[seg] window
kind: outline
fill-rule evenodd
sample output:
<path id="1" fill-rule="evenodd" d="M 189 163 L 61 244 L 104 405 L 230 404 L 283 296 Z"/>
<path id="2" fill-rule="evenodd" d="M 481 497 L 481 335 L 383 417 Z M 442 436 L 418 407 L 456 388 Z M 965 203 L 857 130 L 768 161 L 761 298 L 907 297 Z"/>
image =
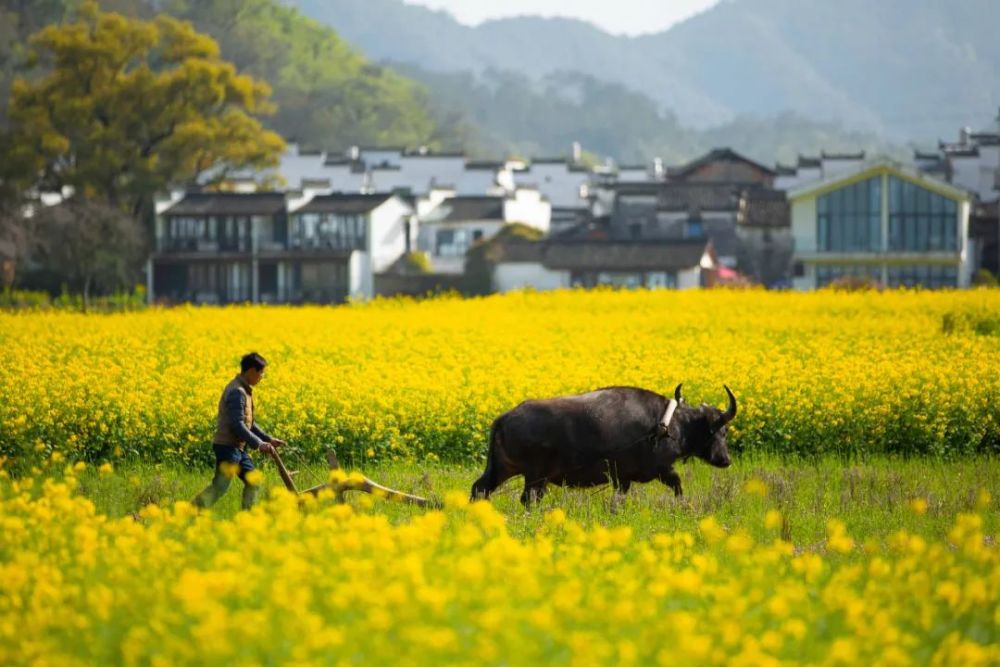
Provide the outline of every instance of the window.
<path id="1" fill-rule="evenodd" d="M 639 273 L 607 272 L 602 271 L 597 273 L 596 280 L 596 285 L 605 285 L 626 288 L 637 288 L 643 286 L 643 274 Z"/>
<path id="2" fill-rule="evenodd" d="M 957 205 L 955 201 L 904 180 L 889 176 L 889 249 L 894 251 L 915 252 L 957 251 Z M 901 280 L 913 279 L 909 277 Z"/>
<path id="3" fill-rule="evenodd" d="M 292 236 L 290 242 L 293 247 L 345 249 L 365 249 L 367 240 L 366 233 L 367 217 L 358 215 L 340 215 L 329 213 L 303 213 L 291 217 Z"/>
<path id="4" fill-rule="evenodd" d="M 958 270 L 956 266 L 940 265 L 909 265 L 911 266 L 890 267 L 888 271 L 888 287 L 921 287 L 929 289 L 937 289 L 949 287 L 957 287 L 958 277 Z"/>
<path id="5" fill-rule="evenodd" d="M 306 291 L 319 292 L 342 290 L 347 290 L 347 265 L 342 263 L 303 263 L 301 267 L 301 288 Z"/>
<path id="6" fill-rule="evenodd" d="M 469 230 L 465 229 L 442 229 L 437 231 L 436 238 L 436 255 L 443 257 L 464 257 L 472 242 L 472 236 Z"/>
<path id="7" fill-rule="evenodd" d="M 881 175 L 823 194 L 817 198 L 817 240 L 819 252 L 877 252 L 881 246 Z"/>
<path id="8" fill-rule="evenodd" d="M 676 274 L 665 272 L 651 272 L 646 274 L 645 286 L 648 288 L 677 288 Z"/>

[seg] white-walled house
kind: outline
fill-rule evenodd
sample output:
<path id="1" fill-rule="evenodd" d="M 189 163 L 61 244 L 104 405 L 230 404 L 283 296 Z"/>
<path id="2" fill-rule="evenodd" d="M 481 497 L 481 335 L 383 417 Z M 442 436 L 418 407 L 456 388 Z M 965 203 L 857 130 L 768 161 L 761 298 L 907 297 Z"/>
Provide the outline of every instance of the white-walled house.
<path id="1" fill-rule="evenodd" d="M 527 288 L 542 290 L 575 287 L 612 286 L 630 288 L 647 288 L 690 289 L 712 284 L 719 267 L 710 240 L 647 241 L 604 241 L 549 239 L 537 242 L 523 241 L 508 241 L 500 246 L 500 258 L 494 268 L 493 287 L 498 293 Z"/>
<path id="2" fill-rule="evenodd" d="M 251 302 L 256 303 L 340 303 L 349 297 L 362 299 L 374 297 L 374 274 L 383 270 L 411 248 L 416 235 L 414 209 L 404 200 L 395 194 L 237 193 L 208 193 L 179 194 L 157 205 L 156 245 L 148 266 L 148 299 L 176 302 L 215 303 Z"/>
<path id="3" fill-rule="evenodd" d="M 793 285 L 797 290 L 815 289 L 844 276 L 868 277 L 890 287 L 921 285 L 928 288 L 964 287 L 969 284 L 971 268 L 968 238 L 970 200 L 968 192 L 885 158 L 863 163 L 852 169 L 793 188 L 786 193 L 790 203 L 794 253 Z"/>
<path id="4" fill-rule="evenodd" d="M 337 287 L 342 286 L 352 298 L 371 298 L 374 294 L 374 274 L 383 271 L 412 248 L 416 232 L 412 207 L 400 197 L 391 193 L 369 194 L 332 193 L 313 197 L 306 203 L 290 212 L 288 249 L 300 255 L 299 268 L 294 268 L 289 283 L 296 297 L 301 291 L 303 300 L 313 301 L 308 295 L 309 290 L 327 289 L 322 272 L 340 276 Z M 347 262 L 334 262 L 327 259 L 310 263 L 305 261 L 310 252 L 339 252 L 347 254 Z"/>
<path id="5" fill-rule="evenodd" d="M 529 165 L 514 172 L 514 181 L 518 187 L 535 187 L 555 206 L 564 208 L 573 207 L 581 207 L 586 205 L 585 192 L 592 178 L 592 172 L 585 167 L 581 166 L 566 158 L 557 158 L 551 159 L 539 158 L 531 161 Z"/>
<path id="6" fill-rule="evenodd" d="M 533 227 L 544 233 L 549 233 L 552 205 L 537 190 L 522 188 L 509 195 L 465 196 L 461 195 L 444 198 L 431 208 L 418 201 L 418 207 L 421 211 L 417 249 L 427 253 L 435 272 L 456 274 L 464 271 L 466 253 L 475 243 L 492 238 L 507 224 L 517 222 Z"/>
<path id="7" fill-rule="evenodd" d="M 787 191 L 818 180 L 833 178 L 839 174 L 848 173 L 855 170 L 865 163 L 866 154 L 862 151 L 857 153 L 828 153 L 823 151 L 818 158 L 799 156 L 798 161 L 794 166 L 777 165 L 774 188 L 780 190 Z"/>
<path id="8" fill-rule="evenodd" d="M 352 147 L 343 153 L 304 149 L 291 142 L 275 168 L 259 172 L 243 171 L 232 174 L 225 180 L 229 190 L 244 192 L 255 192 L 259 180 L 270 181 L 279 191 L 294 191 L 317 186 L 340 192 L 379 192 L 404 191 L 417 196 L 435 188 L 448 187 L 463 195 L 500 194 L 515 190 L 514 169 L 524 168 L 520 160 L 475 161 L 458 152 L 435 152 L 422 147 L 411 151 L 401 147 Z"/>

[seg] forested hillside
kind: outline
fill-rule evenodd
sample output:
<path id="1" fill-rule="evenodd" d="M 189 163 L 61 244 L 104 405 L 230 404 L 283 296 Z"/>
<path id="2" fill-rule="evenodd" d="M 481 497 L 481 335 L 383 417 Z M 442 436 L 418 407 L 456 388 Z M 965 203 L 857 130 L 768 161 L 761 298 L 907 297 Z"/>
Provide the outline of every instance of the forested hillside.
<path id="1" fill-rule="evenodd" d="M 265 120 L 271 128 L 286 136 L 311 146 L 344 147 L 354 144 L 434 144 L 454 147 L 456 140 L 447 127 L 436 125 L 429 110 L 427 94 L 423 87 L 387 68 L 373 64 L 339 38 L 335 31 L 274 0 L 101 0 L 101 9 L 148 18 L 161 11 L 192 22 L 198 31 L 206 33 L 219 42 L 222 57 L 236 65 L 239 70 L 270 83 L 277 112 Z M 79 5 L 79 0 L 0 0 L 0 84 L 4 119 L 10 80 L 23 69 L 30 35 L 42 26 L 62 20 Z"/>

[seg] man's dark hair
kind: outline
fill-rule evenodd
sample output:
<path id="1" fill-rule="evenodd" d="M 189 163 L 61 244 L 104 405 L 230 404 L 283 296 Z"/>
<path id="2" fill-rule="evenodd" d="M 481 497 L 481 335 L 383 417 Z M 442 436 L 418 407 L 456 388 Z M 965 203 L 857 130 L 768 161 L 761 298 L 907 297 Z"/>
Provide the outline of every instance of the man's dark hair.
<path id="1" fill-rule="evenodd" d="M 265 359 L 256 352 L 251 352 L 243 357 L 241 360 L 241 372 L 245 372 L 252 368 L 262 372 L 267 363 Z"/>

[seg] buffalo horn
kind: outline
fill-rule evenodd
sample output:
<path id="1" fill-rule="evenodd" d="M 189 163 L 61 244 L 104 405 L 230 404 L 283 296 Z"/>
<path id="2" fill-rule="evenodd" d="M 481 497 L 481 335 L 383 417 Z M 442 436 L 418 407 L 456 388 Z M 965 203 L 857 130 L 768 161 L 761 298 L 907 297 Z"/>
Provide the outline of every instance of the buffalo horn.
<path id="1" fill-rule="evenodd" d="M 727 385 L 723 385 L 728 396 L 729 402 L 727 410 L 721 417 L 721 425 L 727 424 L 736 416 L 737 410 L 737 401 L 733 393 Z"/>
<path id="2" fill-rule="evenodd" d="M 674 395 L 674 399 L 679 403 L 683 401 L 681 391 L 683 383 L 679 383 L 675 389 Z"/>

